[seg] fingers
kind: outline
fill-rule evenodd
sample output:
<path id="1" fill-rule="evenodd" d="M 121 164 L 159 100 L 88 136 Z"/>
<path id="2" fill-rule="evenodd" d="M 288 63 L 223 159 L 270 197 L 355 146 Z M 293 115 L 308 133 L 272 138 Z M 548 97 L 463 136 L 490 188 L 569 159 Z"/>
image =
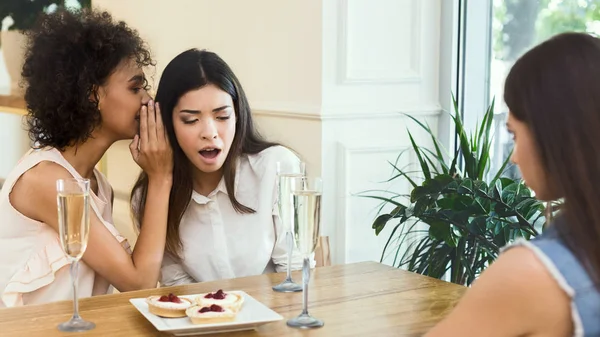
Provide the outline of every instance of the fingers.
<path id="1" fill-rule="evenodd" d="M 156 112 L 155 108 L 154 101 L 150 100 L 147 105 L 148 107 L 148 139 L 150 145 L 151 143 L 154 147 L 157 143 L 157 131 L 156 116 Z"/>
<path id="2" fill-rule="evenodd" d="M 129 145 L 129 148 L 134 160 L 137 160 L 139 153 L 139 149 L 140 139 L 138 135 L 135 135 L 133 140 L 132 141 Z"/>
<path id="3" fill-rule="evenodd" d="M 164 137 L 165 133 L 164 125 L 163 123 L 162 116 L 159 104 L 158 102 L 155 103 L 156 119 L 156 131 L 157 137 L 158 139 L 162 139 Z"/>
<path id="4" fill-rule="evenodd" d="M 139 148 L 141 151 L 145 151 L 148 147 L 148 114 L 146 105 L 141 107 L 140 118 L 140 131 L 139 140 L 140 144 Z"/>

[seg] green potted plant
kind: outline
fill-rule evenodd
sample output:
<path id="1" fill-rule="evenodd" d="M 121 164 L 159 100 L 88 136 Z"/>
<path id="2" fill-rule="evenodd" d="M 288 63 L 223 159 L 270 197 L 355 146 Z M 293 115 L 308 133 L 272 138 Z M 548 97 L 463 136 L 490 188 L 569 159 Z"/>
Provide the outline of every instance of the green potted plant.
<path id="1" fill-rule="evenodd" d="M 451 115 L 459 145 L 453 154 L 444 154 L 440 143 L 429 127 L 411 116 L 407 116 L 427 132 L 432 142 L 432 149 L 417 145 L 411 133 L 409 137 L 419 165 L 418 174 L 423 181 L 418 181 L 414 171 L 408 171 L 391 163 L 396 174 L 389 180 L 405 179 L 413 186 L 410 195 L 389 191 L 371 191 L 362 196 L 382 201 L 380 212 L 371 226 L 378 236 L 386 226 L 394 226 L 383 251 L 381 261 L 390 255 L 393 266 L 437 278 L 443 279 L 449 275 L 451 282 L 469 286 L 483 270 L 497 258 L 500 248 L 518 238 L 529 239 L 539 234 L 545 222 L 543 205 L 521 181 L 502 176 L 510 157 L 505 160 L 501 168 L 492 175 L 490 171 L 490 160 L 493 141 L 493 102 L 484 114 L 483 119 L 472 134 L 468 135 L 460 118 L 456 101 L 453 96 L 455 111 Z M 387 206 L 389 212 L 381 212 Z M 457 164 L 462 162 L 462 170 Z"/>
<path id="2" fill-rule="evenodd" d="M 91 0 L 2 0 L 0 3 L 0 27 L 2 31 L 0 38 L 2 45 L 3 56 L 8 73 L 11 79 L 11 94 L 17 95 L 21 93 L 19 86 L 21 68 L 23 60 L 24 49 L 26 41 L 24 33 L 28 30 L 32 28 L 40 15 L 54 8 L 69 6 L 70 7 L 91 8 Z M 2 23 L 8 21 L 13 21 L 8 27 L 1 27 Z M 10 17 L 11 20 L 4 20 Z"/>

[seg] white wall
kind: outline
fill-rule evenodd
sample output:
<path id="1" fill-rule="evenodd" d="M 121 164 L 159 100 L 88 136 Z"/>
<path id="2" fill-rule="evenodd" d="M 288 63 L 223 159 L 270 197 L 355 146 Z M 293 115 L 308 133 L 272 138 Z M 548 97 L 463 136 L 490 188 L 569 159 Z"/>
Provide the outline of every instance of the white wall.
<path id="1" fill-rule="evenodd" d="M 295 148 L 307 160 L 309 174 L 322 176 L 324 180 L 323 235 L 330 235 L 333 263 L 378 260 L 387 237 L 385 232 L 376 237 L 371 227 L 377 202 L 352 195 L 370 189 L 392 189 L 408 192 L 408 186 L 400 182 L 394 185 L 378 183 L 390 177 L 391 168 L 386 161 L 394 161 L 400 151 L 410 145 L 406 132 L 407 127 L 414 131 L 417 142 L 426 142 L 427 138 L 401 113 L 407 113 L 426 121 L 436 130 L 440 110 L 439 87 L 440 20 L 441 0 L 294 0 L 212 1 L 173 0 L 169 1 L 127 0 L 94 0 L 94 5 L 106 9 L 139 30 L 142 37 L 148 41 L 158 61 L 156 81 L 167 62 L 178 53 L 190 47 L 207 48 L 218 53 L 228 62 L 239 77 L 248 95 L 261 131 L 272 140 L 280 141 Z M 111 149 L 108 162 L 108 175 L 117 190 L 126 194 L 138 170 L 127 157 L 125 143 Z M 401 165 L 414 162 L 414 157 L 403 157 Z M 122 221 L 126 221 L 125 212 L 121 209 Z"/>
<path id="2" fill-rule="evenodd" d="M 241 1 L 237 0 L 173 0 L 169 1 L 155 0 L 94 0 L 93 5 L 110 11 L 116 18 L 123 19 L 132 26 L 138 29 L 150 45 L 158 61 L 157 70 L 158 76 L 173 57 L 190 47 L 204 48 L 217 52 L 233 69 L 242 82 L 254 108 L 261 110 L 292 111 L 300 113 L 318 113 L 321 101 L 321 88 L 319 80 L 321 76 L 320 58 L 321 52 L 321 1 L 290 1 L 268 0 Z"/>
<path id="3" fill-rule="evenodd" d="M 394 162 L 401 151 L 411 145 L 405 129 L 409 128 L 413 132 L 418 143 L 428 144 L 427 139 L 402 113 L 406 113 L 428 122 L 437 131 L 437 121 L 440 110 L 438 77 L 441 0 L 339 0 L 335 1 L 323 1 L 323 43 L 322 176 L 327 182 L 324 200 L 324 234 L 331 236 L 334 262 L 343 263 L 371 260 L 379 261 L 383 247 L 391 231 L 389 227 L 377 237 L 371 227 L 379 203 L 375 200 L 360 198 L 355 194 L 374 189 L 409 192 L 409 186 L 403 182 L 388 184 L 380 183 L 391 177 L 392 169 L 387 161 Z M 415 161 L 408 153 L 399 162 L 401 167 Z"/>
<path id="4" fill-rule="evenodd" d="M 30 142 L 25 127 L 25 119 L 19 115 L 5 112 L 0 109 L 0 182 L 4 180 L 15 165 L 22 156 L 30 147 Z M 2 52 L 0 52 L 0 94 L 7 95 L 10 93 L 10 79 L 5 67 Z"/>

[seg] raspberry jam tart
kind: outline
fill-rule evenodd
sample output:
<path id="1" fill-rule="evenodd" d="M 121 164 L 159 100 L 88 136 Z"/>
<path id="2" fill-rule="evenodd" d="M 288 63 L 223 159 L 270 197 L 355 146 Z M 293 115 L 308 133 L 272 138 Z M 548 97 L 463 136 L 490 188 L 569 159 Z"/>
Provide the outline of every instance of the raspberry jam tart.
<path id="1" fill-rule="evenodd" d="M 193 304 L 191 300 L 186 298 L 179 297 L 171 293 L 167 295 L 157 296 L 151 296 L 146 299 L 149 308 L 149 312 L 161 317 L 173 318 L 184 317 L 186 316 L 186 309 L 190 308 Z"/>
<path id="2" fill-rule="evenodd" d="M 195 299 L 196 304 L 201 307 L 209 307 L 214 304 L 215 304 L 223 308 L 229 309 L 235 312 L 239 311 L 243 305 L 244 299 L 241 295 L 234 293 L 227 293 L 220 289 L 213 293 L 207 293 L 198 295 Z"/>
<path id="3" fill-rule="evenodd" d="M 227 322 L 233 321 L 238 313 L 226 308 L 216 304 L 213 304 L 208 306 L 195 306 L 191 307 L 186 310 L 186 315 L 191 319 L 192 323 L 197 324 L 209 324 Z"/>

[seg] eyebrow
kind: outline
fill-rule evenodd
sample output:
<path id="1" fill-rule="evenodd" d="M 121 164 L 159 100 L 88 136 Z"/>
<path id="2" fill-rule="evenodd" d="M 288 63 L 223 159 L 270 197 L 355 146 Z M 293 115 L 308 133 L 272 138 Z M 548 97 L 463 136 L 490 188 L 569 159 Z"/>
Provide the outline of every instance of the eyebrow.
<path id="1" fill-rule="evenodd" d="M 145 79 L 143 75 L 142 74 L 139 74 L 135 75 L 128 80 L 128 82 L 143 82 Z"/>
<path id="2" fill-rule="evenodd" d="M 181 109 L 183 110 L 180 110 L 180 113 L 196 114 L 200 114 L 202 112 L 199 110 L 185 109 Z M 213 113 L 219 112 L 228 108 L 232 108 L 230 107 L 232 106 L 226 105 L 219 107 L 212 110 Z"/>

